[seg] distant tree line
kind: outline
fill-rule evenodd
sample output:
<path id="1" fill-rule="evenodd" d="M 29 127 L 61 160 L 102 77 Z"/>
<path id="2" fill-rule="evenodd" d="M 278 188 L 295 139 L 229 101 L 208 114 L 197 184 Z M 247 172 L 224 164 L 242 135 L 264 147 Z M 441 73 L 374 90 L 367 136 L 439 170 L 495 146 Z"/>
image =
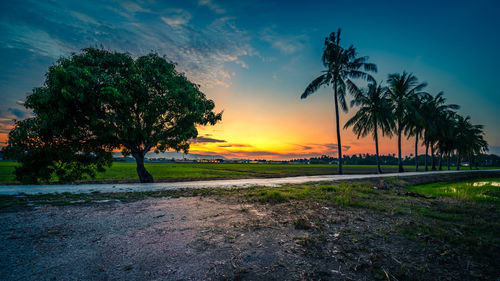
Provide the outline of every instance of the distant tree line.
<path id="1" fill-rule="evenodd" d="M 384 157 L 380 157 L 378 143 L 379 135 L 391 137 L 395 135 L 398 141 L 397 152 L 397 163 L 399 172 L 404 172 L 403 166 L 406 159 L 403 160 L 401 142 L 403 137 L 414 138 L 415 158 L 413 162 L 415 169 L 419 171 L 419 165 L 424 165 L 426 170 L 442 170 L 444 165 L 450 167 L 454 161 L 456 169 L 460 169 L 460 163 L 464 160 L 469 163 L 478 162 L 477 157 L 488 150 L 488 145 L 484 138 L 483 125 L 472 124 L 469 116 L 463 116 L 457 113 L 459 106 L 454 104 L 447 104 L 442 91 L 433 96 L 425 91 L 427 83 L 418 81 L 417 77 L 408 72 L 389 74 L 385 86 L 382 82 L 378 83 L 369 73 L 378 71 L 376 65 L 368 62 L 368 57 L 360 57 L 353 46 L 345 48 L 340 45 L 340 39 L 341 30 L 332 33 L 325 40 L 322 61 L 325 68 L 321 75 L 312 81 L 302 93 L 301 98 L 306 98 L 323 86 L 329 86 L 333 87 L 338 151 L 338 173 L 343 174 L 342 163 L 350 159 L 342 157 L 339 116 L 339 105 L 344 112 L 348 112 L 347 99 L 348 92 L 353 99 L 350 106 L 359 108 L 356 114 L 345 123 L 344 128 L 352 127 L 353 132 L 359 137 L 373 136 L 376 151 L 375 160 L 378 172 L 382 172 L 380 165 L 384 163 Z M 367 81 L 368 85 L 366 89 L 357 86 L 354 81 L 360 79 Z M 425 146 L 425 157 L 418 156 L 419 141 Z M 423 158 L 423 163 L 419 160 Z"/>
<path id="2" fill-rule="evenodd" d="M 355 154 L 353 155 L 343 155 L 343 163 L 347 165 L 377 165 L 377 156 L 374 154 Z M 471 163 L 466 162 L 470 168 L 481 166 L 482 167 L 500 167 L 500 156 L 492 154 L 480 154 L 473 158 Z M 306 163 L 313 164 L 334 164 L 338 162 L 338 158 L 333 156 L 323 155 L 319 157 L 296 159 L 291 160 L 290 162 Z M 416 160 L 413 155 L 403 157 L 402 161 L 403 165 L 414 165 L 417 160 L 420 166 L 424 166 L 426 161 L 425 159 L 426 155 L 419 155 Z M 379 163 L 382 165 L 398 165 L 398 159 L 395 153 L 391 155 L 379 155 Z M 456 168 L 456 156 L 451 156 L 450 167 Z M 426 159 L 428 164 L 430 163 L 430 159 Z M 430 158 L 428 155 L 427 158 Z"/>

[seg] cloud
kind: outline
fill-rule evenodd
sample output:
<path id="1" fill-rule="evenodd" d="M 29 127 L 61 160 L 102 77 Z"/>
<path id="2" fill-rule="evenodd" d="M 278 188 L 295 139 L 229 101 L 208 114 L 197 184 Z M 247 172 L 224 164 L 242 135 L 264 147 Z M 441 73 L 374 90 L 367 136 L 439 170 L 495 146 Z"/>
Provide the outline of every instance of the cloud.
<path id="1" fill-rule="evenodd" d="M 312 150 L 313 148 L 314 147 L 307 145 L 305 145 L 295 144 L 304 150 Z"/>
<path id="2" fill-rule="evenodd" d="M 224 143 L 228 142 L 226 140 L 222 140 L 208 137 L 201 136 L 191 140 L 191 143 Z"/>
<path id="3" fill-rule="evenodd" d="M 185 9 L 168 5 L 161 1 L 153 2 L 147 6 L 133 2 L 122 2 L 118 4 L 104 0 L 100 1 L 81 2 L 68 11 L 66 7 L 53 2 L 36 1 L 29 4 L 21 1 L 9 6 L 9 10 L 23 9 L 23 14 L 5 11 L 10 17 L 0 20 L 0 32 L 2 36 L 0 47 L 26 51 L 55 60 L 62 56 L 67 56 L 88 46 L 102 46 L 108 49 L 129 53 L 136 57 L 153 51 L 165 56 L 177 64 L 179 71 L 183 72 L 194 82 L 206 88 L 221 87 L 230 87 L 232 75 L 227 75 L 228 64 L 235 64 L 245 68 L 249 67 L 242 57 L 256 55 L 250 43 L 251 38 L 247 32 L 238 28 L 234 17 L 227 16 L 216 18 L 209 22 L 192 20 L 193 15 Z M 220 13 L 224 10 L 211 1 L 202 1 L 198 3 Z"/>
<path id="4" fill-rule="evenodd" d="M 253 147 L 252 145 L 244 144 L 226 144 L 222 145 L 218 145 L 218 147 L 224 148 L 237 147 Z"/>
<path id="5" fill-rule="evenodd" d="M 191 17 L 192 17 L 190 13 L 184 10 L 180 9 L 173 9 L 169 11 L 168 15 L 164 16 L 161 17 L 162 21 L 168 25 L 176 27 L 176 26 L 185 25 L 190 21 Z"/>
<path id="6" fill-rule="evenodd" d="M 338 145 L 333 143 L 329 143 L 331 144 L 323 144 L 323 145 L 325 148 L 334 152 L 337 152 L 338 150 Z M 348 151 L 351 147 L 352 146 L 346 145 L 342 145 L 342 150 L 343 152 Z"/>
<path id="7" fill-rule="evenodd" d="M 22 119 L 28 114 L 24 111 L 16 108 L 10 108 L 9 106 L 8 111 L 10 112 L 16 117 L 20 119 Z"/>
<path id="8" fill-rule="evenodd" d="M 274 48 L 278 50 L 284 54 L 292 54 L 297 52 L 303 49 L 308 41 L 308 36 L 303 34 L 304 35 L 279 35 L 275 33 L 268 28 L 261 32 L 261 39 L 270 44 Z"/>
<path id="9" fill-rule="evenodd" d="M 72 51 L 65 43 L 46 31 L 35 27 L 20 23 L 18 24 L 13 24 L 5 22 L 0 22 L 0 30 L 2 34 L 2 41 L 1 46 L 10 49 L 14 48 L 26 50 L 39 55 L 49 57 L 55 59 L 68 54 Z"/>
<path id="10" fill-rule="evenodd" d="M 120 5 L 127 11 L 132 13 L 143 12 L 152 12 L 150 11 L 152 10 L 141 7 L 139 4 L 132 2 L 128 2 L 121 2 Z"/>
<path id="11" fill-rule="evenodd" d="M 218 14 L 222 14 L 226 12 L 226 10 L 222 8 L 218 5 L 216 4 L 211 0 L 199 0 L 198 4 L 201 6 L 205 6 L 207 7 L 214 12 Z"/>

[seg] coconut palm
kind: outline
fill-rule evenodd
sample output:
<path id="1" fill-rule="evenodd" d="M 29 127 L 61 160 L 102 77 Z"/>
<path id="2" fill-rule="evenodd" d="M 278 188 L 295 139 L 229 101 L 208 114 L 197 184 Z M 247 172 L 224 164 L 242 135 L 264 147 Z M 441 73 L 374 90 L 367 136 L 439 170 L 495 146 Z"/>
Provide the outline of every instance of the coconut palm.
<path id="1" fill-rule="evenodd" d="M 413 110 L 409 111 L 405 117 L 404 124 L 404 134 L 408 136 L 408 138 L 415 137 L 415 147 L 414 145 L 415 153 L 415 169 L 417 172 L 419 168 L 418 155 L 418 143 L 423 134 L 425 126 L 425 120 L 422 114 L 424 104 L 423 100 L 425 96 L 415 96 L 412 101 Z"/>
<path id="2" fill-rule="evenodd" d="M 379 157 L 378 134 L 379 128 L 383 135 L 392 136 L 392 130 L 394 126 L 394 122 L 390 100 L 388 98 L 388 93 L 386 88 L 375 82 L 373 82 L 368 85 L 367 91 L 361 91 L 355 95 L 351 103 L 351 107 L 356 106 L 360 107 L 357 113 L 349 120 L 345 124 L 344 129 L 353 126 L 353 132 L 359 137 L 365 137 L 368 133 L 372 133 L 375 143 L 377 169 L 378 173 L 382 173 L 380 166 Z"/>
<path id="3" fill-rule="evenodd" d="M 431 152 L 431 169 L 436 171 L 435 151 L 436 145 L 444 132 L 447 125 L 449 125 L 446 121 L 448 115 L 452 114 L 453 110 L 456 110 L 460 108 L 458 105 L 452 104 L 446 104 L 446 98 L 444 98 L 443 92 L 439 92 L 435 97 L 428 95 L 425 99 L 423 110 L 424 115 L 426 119 L 424 128 L 425 132 L 425 141 L 426 147 L 430 146 Z M 427 169 L 427 163 L 426 165 L 426 171 Z M 427 152 L 426 157 L 427 159 Z"/>
<path id="4" fill-rule="evenodd" d="M 447 162 L 448 170 L 450 170 L 450 158 L 451 154 L 455 148 L 455 135 L 457 134 L 456 125 L 456 112 L 450 111 L 444 114 L 443 114 L 440 121 L 440 125 L 441 129 L 438 135 L 438 139 L 436 144 L 439 154 L 439 170 L 442 170 L 442 166 L 443 156 L 446 156 Z"/>
<path id="5" fill-rule="evenodd" d="M 366 72 L 377 72 L 376 64 L 367 63 L 368 57 L 358 57 L 355 49 L 352 45 L 346 49 L 340 46 L 340 37 L 341 29 L 336 32 L 332 32 L 325 40 L 324 51 L 322 57 L 323 64 L 326 68 L 321 75 L 312 81 L 306 88 L 300 99 L 306 98 L 323 86 L 332 86 L 334 93 L 335 112 L 336 120 L 336 127 L 338 151 L 338 173 L 342 175 L 342 150 L 339 120 L 339 104 L 345 113 L 348 109 L 346 102 L 346 96 L 347 92 L 356 95 L 360 93 L 360 89 L 356 85 L 351 79 L 364 79 L 373 82 L 373 78 Z"/>
<path id="6" fill-rule="evenodd" d="M 403 74 L 394 73 L 389 75 L 387 80 L 389 85 L 388 88 L 389 98 L 391 101 L 393 108 L 393 113 L 396 120 L 396 125 L 394 130 L 398 138 L 398 167 L 399 172 L 404 172 L 402 161 L 401 144 L 401 139 L 405 124 L 405 117 L 411 112 L 415 110 L 413 106 L 413 101 L 423 94 L 422 90 L 426 87 L 427 83 L 419 83 L 417 78 L 414 75 L 403 72 Z"/>
<path id="7" fill-rule="evenodd" d="M 459 131 L 456 137 L 457 139 L 457 171 L 460 166 L 460 162 L 462 157 L 468 157 L 469 164 L 469 168 L 472 169 L 472 157 L 488 150 L 488 143 L 484 140 L 483 136 L 484 134 L 482 125 L 474 125 L 470 123 L 470 118 L 468 115 L 467 117 L 457 116 L 457 127 Z"/>

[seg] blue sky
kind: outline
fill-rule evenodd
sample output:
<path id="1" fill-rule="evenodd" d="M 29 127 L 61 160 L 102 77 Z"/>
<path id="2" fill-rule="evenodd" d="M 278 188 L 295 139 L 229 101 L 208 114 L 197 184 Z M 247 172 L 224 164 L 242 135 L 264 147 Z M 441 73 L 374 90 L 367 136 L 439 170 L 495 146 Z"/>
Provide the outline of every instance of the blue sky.
<path id="1" fill-rule="evenodd" d="M 342 42 L 346 45 L 354 44 L 360 54 L 368 56 L 378 67 L 377 80 L 385 80 L 388 73 L 408 71 L 430 84 L 427 90 L 433 94 L 443 90 L 449 102 L 462 105 L 461 114 L 472 116 L 472 123 L 485 125 L 486 136 L 493 152 L 500 154 L 500 124 L 498 114 L 500 103 L 500 88 L 496 84 L 500 54 L 499 18 L 500 4 L 495 1 L 236 1 L 197 0 L 193 1 L 2 1 L 0 6 L 0 93 L 2 100 L 0 107 L 0 139 L 4 140 L 14 118 L 21 119 L 29 116 L 21 104 L 32 88 L 41 85 L 47 68 L 59 58 L 89 46 L 102 46 L 109 49 L 128 52 L 135 56 L 153 51 L 166 56 L 177 64 L 225 113 L 222 123 L 213 127 L 199 129 L 202 136 L 220 141 L 206 144 L 233 144 L 232 150 L 217 146 L 194 147 L 201 152 L 211 151 L 231 156 L 279 157 L 286 158 L 333 152 L 334 133 L 331 89 L 324 89 L 306 100 L 298 99 L 306 85 L 323 70 L 320 59 L 324 37 L 342 27 Z M 347 153 L 372 152 L 371 138 L 358 140 L 346 129 L 343 133 Z M 382 141 L 382 153 L 395 153 L 395 139 Z M 341 117 L 343 123 L 355 111 Z M 412 149 L 408 143 L 405 150 L 409 154 Z"/>

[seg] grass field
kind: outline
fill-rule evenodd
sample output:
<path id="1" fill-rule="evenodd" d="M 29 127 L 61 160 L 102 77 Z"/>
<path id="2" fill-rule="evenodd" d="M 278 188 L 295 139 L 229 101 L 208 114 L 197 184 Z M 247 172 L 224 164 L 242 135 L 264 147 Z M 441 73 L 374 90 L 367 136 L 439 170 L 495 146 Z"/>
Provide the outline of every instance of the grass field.
<path id="1" fill-rule="evenodd" d="M 442 197 L 448 197 L 465 200 L 492 203 L 500 203 L 500 178 L 488 178 L 490 179 L 478 180 L 473 180 L 462 182 L 441 182 L 422 185 L 414 186 L 407 188 L 411 191 L 433 196 Z"/>
<path id="2" fill-rule="evenodd" d="M 156 181 L 189 180 L 225 178 L 231 179 L 238 178 L 252 178 L 319 175 L 334 174 L 337 172 L 337 165 L 322 165 L 318 164 L 308 165 L 272 164 L 223 164 L 201 163 L 145 163 L 146 169 L 152 174 Z M 95 179 L 98 181 L 129 181 L 138 180 L 135 163 L 114 162 L 112 166 L 103 173 L 99 173 Z M 17 183 L 13 173 L 17 162 L 7 161 L 0 161 L 0 184 Z M 345 174 L 365 174 L 376 173 L 376 165 L 345 165 Z M 397 172 L 397 166 L 382 166 L 383 172 Z M 414 171 L 414 166 L 405 166 L 406 171 Z"/>

